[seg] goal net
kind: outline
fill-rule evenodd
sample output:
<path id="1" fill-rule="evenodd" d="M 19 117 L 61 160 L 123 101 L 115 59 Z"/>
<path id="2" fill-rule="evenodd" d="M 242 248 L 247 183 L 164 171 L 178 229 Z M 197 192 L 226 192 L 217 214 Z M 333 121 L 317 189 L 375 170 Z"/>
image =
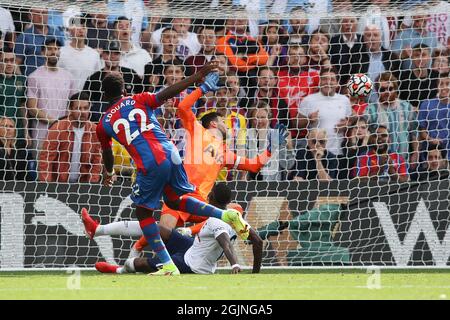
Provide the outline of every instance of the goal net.
<path id="1" fill-rule="evenodd" d="M 445 267 L 449 265 L 450 249 L 449 177 L 450 101 L 449 59 L 450 9 L 449 1 L 345 0 L 205 0 L 18 1 L 0 0 L 0 270 L 91 267 L 100 260 L 123 265 L 136 238 L 128 236 L 102 235 L 91 240 L 85 237 L 80 211 L 84 207 L 102 224 L 135 220 L 131 198 L 135 164 L 123 147 L 114 142 L 115 171 L 119 178 L 112 188 L 102 186 L 101 148 L 95 132 L 97 123 L 108 106 L 102 91 L 102 79 L 111 72 L 122 73 L 127 94 L 156 93 L 197 72 L 209 61 L 219 61 L 219 89 L 198 99 L 191 108 L 198 120 L 215 111 L 227 128 L 226 148 L 240 159 L 248 158 L 250 165 L 239 165 L 237 160 L 222 169 L 216 179 L 231 188 L 233 200 L 244 208 L 248 220 L 264 241 L 263 267 L 387 266 L 398 267 L 416 266 Z M 153 113 L 183 158 L 188 147 L 186 133 L 177 111 L 180 104 L 195 88 L 191 87 L 166 102 Z M 251 245 L 239 240 L 235 245 L 240 264 L 251 267 L 253 261 Z M 367 84 L 368 96 L 361 96 L 357 85 L 348 85 L 351 76 L 365 74 L 374 85 Z M 280 125 L 287 127 L 290 134 L 286 143 L 277 140 Z M 266 164 L 253 160 L 271 146 L 271 157 Z M 199 166 L 198 175 L 209 176 L 208 166 Z M 220 266 L 228 266 L 227 260 L 220 260 Z M 199 154 L 215 151 L 198 149 Z"/>

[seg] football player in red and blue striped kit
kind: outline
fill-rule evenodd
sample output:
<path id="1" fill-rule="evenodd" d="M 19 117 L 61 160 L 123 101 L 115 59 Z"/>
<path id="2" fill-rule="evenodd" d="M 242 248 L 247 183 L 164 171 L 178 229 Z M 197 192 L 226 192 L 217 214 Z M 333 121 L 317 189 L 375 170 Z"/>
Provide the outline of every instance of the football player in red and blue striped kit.
<path id="1" fill-rule="evenodd" d="M 116 178 L 113 169 L 114 159 L 111 147 L 113 138 L 123 145 L 129 153 L 137 167 L 137 177 L 132 189 L 131 198 L 136 206 L 136 215 L 143 233 L 152 249 L 157 255 L 163 265 L 154 275 L 178 275 L 179 273 L 160 237 L 159 230 L 153 215 L 153 211 L 160 208 L 161 197 L 170 208 L 183 211 L 195 215 L 219 218 L 230 224 L 244 240 L 248 237 L 250 227 L 237 210 L 232 209 L 222 210 L 189 196 L 195 189 L 189 182 L 180 157 L 175 145 L 169 140 L 155 117 L 154 111 L 167 100 L 175 96 L 190 86 L 205 79 L 200 86 L 204 94 L 215 89 L 216 80 L 211 71 L 217 70 L 217 63 L 213 62 L 208 64 L 195 74 L 175 84 L 156 94 L 151 94 L 147 92 L 126 97 L 123 78 L 119 73 L 111 73 L 105 77 L 102 83 L 102 89 L 105 97 L 110 105 L 102 117 L 97 127 L 97 134 L 103 150 L 103 160 L 106 172 L 104 174 L 104 184 L 111 187 Z"/>

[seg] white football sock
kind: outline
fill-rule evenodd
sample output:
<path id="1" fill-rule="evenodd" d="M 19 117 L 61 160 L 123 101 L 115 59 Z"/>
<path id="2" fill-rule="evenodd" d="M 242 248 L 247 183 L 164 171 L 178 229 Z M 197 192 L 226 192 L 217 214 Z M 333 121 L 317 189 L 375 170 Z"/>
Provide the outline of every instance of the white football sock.
<path id="1" fill-rule="evenodd" d="M 127 272 L 124 267 L 119 267 L 118 269 L 117 267 L 116 273 L 119 274 L 127 273 Z"/>
<path id="2" fill-rule="evenodd" d="M 112 236 L 134 236 L 138 237 L 142 236 L 142 231 L 140 226 L 139 221 L 121 221 L 119 222 L 114 222 L 109 224 L 103 225 L 99 225 L 96 230 L 95 236 L 111 235 Z"/>
<path id="3" fill-rule="evenodd" d="M 127 259 L 124 265 L 123 269 L 126 269 L 121 273 L 136 273 L 135 267 L 134 266 L 134 262 L 135 258 L 131 258 L 133 259 Z"/>

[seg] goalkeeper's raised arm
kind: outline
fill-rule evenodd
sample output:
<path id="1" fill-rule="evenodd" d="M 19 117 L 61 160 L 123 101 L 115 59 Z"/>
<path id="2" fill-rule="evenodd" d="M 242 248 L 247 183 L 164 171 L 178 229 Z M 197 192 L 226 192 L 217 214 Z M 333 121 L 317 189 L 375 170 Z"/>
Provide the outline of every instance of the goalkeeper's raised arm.
<path id="1" fill-rule="evenodd" d="M 193 131 L 193 128 L 197 120 L 196 116 L 192 110 L 192 106 L 205 94 L 212 91 L 216 91 L 218 89 L 217 84 L 219 80 L 219 75 L 216 71 L 208 74 L 205 78 L 204 82 L 195 90 L 185 97 L 180 103 L 177 109 L 177 113 L 181 121 L 183 127 L 187 130 L 191 132 Z"/>
<path id="2" fill-rule="evenodd" d="M 226 167 L 230 169 L 234 169 L 241 170 L 253 173 L 257 173 L 267 164 L 271 157 L 274 152 L 278 152 L 272 145 L 275 141 L 272 140 L 278 139 L 278 146 L 286 146 L 289 133 L 284 125 L 281 124 L 276 127 L 278 134 L 275 138 L 270 133 L 268 136 L 268 141 L 266 150 L 260 154 L 253 158 L 247 158 L 242 156 L 238 156 L 236 153 L 231 151 L 226 148 L 226 155 L 225 153 L 226 161 Z"/>
<path id="3" fill-rule="evenodd" d="M 177 112 L 183 127 L 192 135 L 194 135 L 194 130 L 197 120 L 192 108 L 192 107 L 204 94 L 218 90 L 219 74 L 216 72 L 212 72 L 207 75 L 203 83 L 195 90 L 183 99 L 179 104 Z M 237 155 L 224 146 L 225 156 L 225 166 L 231 169 L 236 169 L 256 173 L 260 171 L 269 160 L 273 152 L 272 147 L 272 137 L 269 137 L 269 142 L 267 146 L 267 150 L 254 158 L 248 159 Z M 217 113 L 213 112 L 204 116 L 201 121 L 205 129 L 215 129 L 221 131 L 225 141 L 227 135 L 226 132 L 227 129 L 222 117 L 220 117 Z M 284 125 L 278 125 L 277 128 L 278 132 L 278 136 L 273 138 L 277 138 L 280 145 L 285 146 L 289 134 Z"/>

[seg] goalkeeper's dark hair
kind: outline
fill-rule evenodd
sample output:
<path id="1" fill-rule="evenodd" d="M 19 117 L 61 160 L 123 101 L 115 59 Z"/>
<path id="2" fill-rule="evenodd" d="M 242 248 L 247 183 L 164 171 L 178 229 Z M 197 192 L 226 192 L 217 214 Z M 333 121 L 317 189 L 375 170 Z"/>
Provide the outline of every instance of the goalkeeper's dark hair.
<path id="1" fill-rule="evenodd" d="M 200 120 L 202 124 L 202 126 L 206 129 L 208 129 L 212 121 L 217 121 L 219 116 L 220 115 L 216 112 L 209 112 L 202 116 Z"/>
<path id="2" fill-rule="evenodd" d="M 222 209 L 225 209 L 232 199 L 232 193 L 230 188 L 224 183 L 216 183 L 211 191 L 209 195 L 209 201 L 214 203 L 214 205 L 215 205 Z"/>
<path id="3" fill-rule="evenodd" d="M 117 72 L 113 72 L 105 76 L 105 77 L 102 82 L 102 90 L 107 101 L 112 101 L 112 100 L 121 96 L 124 90 L 124 80 L 122 74 L 121 74 Z"/>

